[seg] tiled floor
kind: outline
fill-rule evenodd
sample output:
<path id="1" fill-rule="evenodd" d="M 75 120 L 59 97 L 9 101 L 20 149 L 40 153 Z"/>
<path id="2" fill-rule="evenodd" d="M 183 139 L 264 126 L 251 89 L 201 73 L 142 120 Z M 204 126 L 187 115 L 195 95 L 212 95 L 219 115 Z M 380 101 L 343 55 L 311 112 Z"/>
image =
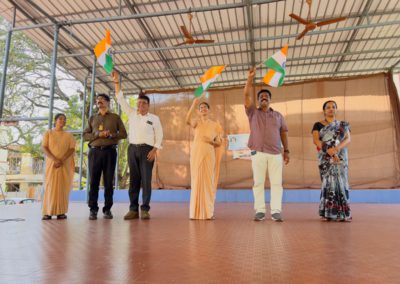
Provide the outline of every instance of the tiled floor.
<path id="1" fill-rule="evenodd" d="M 0 206 L 0 219 L 11 218 L 25 218 L 23 222 L 0 222 L 0 283 L 238 283 L 400 283 L 400 205 L 353 204 L 353 223 L 322 222 L 317 215 L 317 204 L 286 204 L 284 208 L 285 223 L 275 223 L 269 219 L 263 222 L 252 222 L 253 211 L 251 203 L 217 203 L 215 221 L 188 221 L 188 203 L 162 203 L 152 204 L 152 220 L 123 221 L 122 217 L 128 204 L 115 204 L 113 208 L 114 219 L 89 221 L 86 205 L 81 203 L 71 203 L 67 220 L 40 221 L 40 204 L 26 205 Z"/>

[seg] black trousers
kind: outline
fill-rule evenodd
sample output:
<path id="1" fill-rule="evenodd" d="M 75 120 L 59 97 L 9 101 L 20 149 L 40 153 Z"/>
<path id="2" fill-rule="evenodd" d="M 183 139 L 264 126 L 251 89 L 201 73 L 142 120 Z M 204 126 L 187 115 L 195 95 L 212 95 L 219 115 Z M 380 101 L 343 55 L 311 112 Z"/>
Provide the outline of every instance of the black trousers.
<path id="1" fill-rule="evenodd" d="M 91 148 L 88 155 L 89 163 L 90 186 L 88 207 L 89 206 L 91 212 L 98 212 L 99 209 L 98 204 L 98 198 L 99 188 L 101 176 L 103 173 L 104 193 L 104 197 L 105 201 L 103 209 L 103 212 L 110 210 L 113 204 L 113 188 L 114 176 L 116 164 L 117 153 L 115 147 L 109 147 L 104 149 L 96 148 Z"/>
<path id="2" fill-rule="evenodd" d="M 139 207 L 139 196 L 141 186 L 142 188 L 142 201 L 141 210 L 148 211 L 150 210 L 151 188 L 152 172 L 154 161 L 148 161 L 147 158 L 148 153 L 154 148 L 150 145 L 144 144 L 136 145 L 130 144 L 128 148 L 128 160 L 130 172 L 130 184 L 129 189 L 130 207 L 130 211 L 138 211 Z"/>

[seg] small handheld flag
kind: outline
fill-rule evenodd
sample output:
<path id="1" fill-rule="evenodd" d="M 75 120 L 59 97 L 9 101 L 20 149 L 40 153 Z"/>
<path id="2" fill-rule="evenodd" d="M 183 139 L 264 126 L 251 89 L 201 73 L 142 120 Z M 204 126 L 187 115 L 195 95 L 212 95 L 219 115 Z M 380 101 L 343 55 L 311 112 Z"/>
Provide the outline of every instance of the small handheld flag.
<path id="1" fill-rule="evenodd" d="M 104 38 L 95 46 L 94 51 L 96 57 L 99 64 L 104 68 L 108 75 L 112 72 L 113 68 L 113 62 L 112 58 L 110 54 L 111 44 L 111 35 L 109 30 L 106 30 L 106 34 Z"/>
<path id="2" fill-rule="evenodd" d="M 211 85 L 217 78 L 224 69 L 226 67 L 223 65 L 221 66 L 214 66 L 208 69 L 202 77 L 200 77 L 200 82 L 201 80 L 202 85 L 194 91 L 194 95 L 197 97 L 200 97 Z"/>
<path id="3" fill-rule="evenodd" d="M 284 81 L 284 79 L 286 72 L 286 58 L 288 50 L 288 45 L 285 45 L 281 50 L 273 55 L 264 62 L 265 66 L 269 69 L 267 73 L 264 77 L 263 80 L 264 83 L 273 87 L 277 87 L 282 85 Z"/>

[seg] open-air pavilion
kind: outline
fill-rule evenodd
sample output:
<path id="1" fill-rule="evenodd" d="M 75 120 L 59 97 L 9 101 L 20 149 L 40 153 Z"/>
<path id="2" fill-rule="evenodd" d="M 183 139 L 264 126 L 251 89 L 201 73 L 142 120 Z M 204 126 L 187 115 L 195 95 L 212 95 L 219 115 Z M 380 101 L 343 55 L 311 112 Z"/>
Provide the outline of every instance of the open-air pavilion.
<path id="1" fill-rule="evenodd" d="M 71 192 L 72 204 L 68 221 L 41 223 L 39 204 L 0 208 L 0 216 L 7 218 L 24 217 L 24 222 L 0 224 L 0 282 L 143 283 L 175 282 L 192 283 L 315 283 L 340 281 L 354 283 L 397 283 L 399 275 L 398 236 L 400 192 L 400 105 L 395 83 L 400 67 L 400 0 L 331 0 L 204 0 L 95 0 L 85 1 L 5 0 L 0 2 L 0 15 L 10 22 L 2 65 L 0 92 L 0 121 L 46 120 L 50 129 L 54 118 L 54 93 L 57 65 L 62 66 L 84 85 L 85 94 L 82 106 L 82 128 L 73 131 L 80 135 L 87 124 L 85 102 L 89 101 L 89 116 L 94 110 L 93 102 L 96 94 L 105 93 L 114 96 L 114 81 L 96 61 L 93 48 L 104 36 L 106 30 L 110 30 L 112 39 L 112 55 L 115 68 L 121 75 L 121 85 L 125 96 L 136 95 L 143 90 L 151 98 L 151 111 L 160 117 L 164 130 L 163 150 L 158 154 L 153 176 L 154 218 L 149 221 L 125 222 L 122 218 L 128 197 L 126 191 L 116 191 L 115 220 L 88 221 L 85 200 L 85 190 Z M 184 124 L 184 117 L 190 106 L 194 91 L 200 84 L 199 77 L 212 65 L 227 65 L 204 99 L 211 105 L 214 119 L 220 121 L 226 135 L 248 133 L 249 128 L 243 105 L 243 90 L 249 67 L 258 66 L 255 81 L 256 91 L 266 87 L 262 80 L 268 69 L 261 63 L 285 45 L 289 47 L 284 85 L 278 88 L 271 88 L 274 108 L 283 114 L 288 124 L 291 162 L 284 170 L 285 223 L 252 223 L 252 175 L 249 160 L 235 159 L 228 149 L 223 154 L 217 198 L 217 220 L 201 222 L 187 220 L 190 182 L 189 157 L 193 132 Z M 317 215 L 320 181 L 315 149 L 310 134 L 314 122 L 322 118 L 322 102 L 332 98 L 338 103 L 338 118 L 351 122 L 352 142 L 349 147 L 349 170 L 352 201 L 354 205 L 354 219 L 351 224 L 320 222 Z M 51 67 L 49 112 L 47 117 L 8 117 L 3 114 L 10 46 L 15 32 L 24 32 L 45 53 L 51 55 Z M 317 24 L 304 34 L 305 25 L 288 14 L 293 14 Z M 318 26 L 322 22 L 340 17 L 346 19 Z M 84 157 L 82 150 L 78 160 L 81 170 Z M 115 184 L 118 188 L 118 173 Z"/>

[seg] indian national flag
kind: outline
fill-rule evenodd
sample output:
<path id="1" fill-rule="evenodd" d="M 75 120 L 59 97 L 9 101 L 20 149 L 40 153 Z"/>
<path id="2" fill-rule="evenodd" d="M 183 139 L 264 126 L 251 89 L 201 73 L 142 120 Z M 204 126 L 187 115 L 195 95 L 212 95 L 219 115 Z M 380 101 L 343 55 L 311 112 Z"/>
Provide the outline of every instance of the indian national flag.
<path id="1" fill-rule="evenodd" d="M 194 91 L 194 95 L 197 97 L 200 97 L 211 85 L 217 78 L 224 69 L 225 67 L 224 65 L 222 66 L 214 66 L 208 69 L 205 74 L 201 77 L 200 78 L 202 85 Z"/>
<path id="2" fill-rule="evenodd" d="M 108 74 L 110 74 L 113 68 L 113 63 L 112 58 L 109 52 L 111 47 L 111 35 L 109 30 L 106 30 L 106 34 L 104 38 L 95 46 L 94 51 L 95 54 L 98 62 L 104 68 Z"/>
<path id="3" fill-rule="evenodd" d="M 286 71 L 285 72 L 286 64 L 286 58 L 288 50 L 288 45 L 285 45 L 281 50 L 273 55 L 264 62 L 264 63 L 269 70 L 268 71 L 266 75 L 264 76 L 263 81 L 264 83 L 273 87 L 277 87 L 282 85 L 283 83 Z"/>

